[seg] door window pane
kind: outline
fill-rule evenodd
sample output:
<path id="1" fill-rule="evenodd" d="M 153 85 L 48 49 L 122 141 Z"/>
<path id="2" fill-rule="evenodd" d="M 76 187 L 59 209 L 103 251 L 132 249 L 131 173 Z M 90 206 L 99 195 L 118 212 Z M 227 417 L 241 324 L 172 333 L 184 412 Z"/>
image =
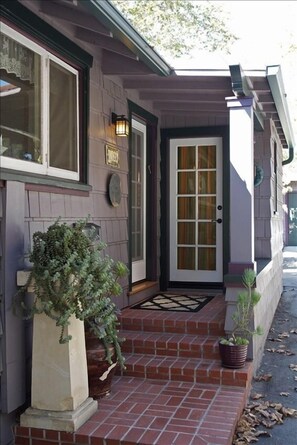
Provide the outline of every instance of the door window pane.
<path id="1" fill-rule="evenodd" d="M 208 245 L 215 245 L 216 243 L 216 223 L 210 222 L 199 222 L 198 225 L 198 242 L 199 244 Z"/>
<path id="2" fill-rule="evenodd" d="M 195 176 L 196 178 L 195 172 L 179 172 L 178 175 L 178 194 L 194 194 L 196 193 L 195 180 Z"/>
<path id="3" fill-rule="evenodd" d="M 192 222 L 178 222 L 178 244 L 195 244 L 196 241 L 195 236 L 195 228 L 196 224 Z"/>
<path id="4" fill-rule="evenodd" d="M 196 167 L 196 147 L 194 146 L 184 146 L 182 147 L 178 147 L 178 168 L 179 170 L 190 169 L 195 169 Z"/>
<path id="5" fill-rule="evenodd" d="M 199 197 L 198 206 L 198 217 L 200 220 L 203 219 L 212 219 L 212 220 L 216 219 L 216 197 L 214 196 L 209 196 L 211 197 L 205 196 L 201 196 L 203 197 Z"/>
<path id="6" fill-rule="evenodd" d="M 195 270 L 195 248 L 187 247 L 178 247 L 178 263 L 177 267 L 178 269 L 189 270 Z"/>
<path id="7" fill-rule="evenodd" d="M 195 219 L 196 209 L 196 198 L 194 197 L 178 197 L 178 219 Z"/>
<path id="8" fill-rule="evenodd" d="M 214 248 L 209 247 L 209 248 L 200 247 L 198 250 L 198 269 L 201 270 L 216 270 L 216 249 Z"/>
<path id="9" fill-rule="evenodd" d="M 198 169 L 203 169 L 216 168 L 216 146 L 199 146 L 198 149 Z"/>
<path id="10" fill-rule="evenodd" d="M 216 192 L 216 172 L 214 171 L 199 171 L 198 176 L 198 193 L 201 194 L 215 194 Z"/>
<path id="11" fill-rule="evenodd" d="M 66 170 L 77 171 L 77 130 L 76 117 L 77 113 L 76 90 L 76 76 L 61 66 L 50 60 L 50 166 Z"/>

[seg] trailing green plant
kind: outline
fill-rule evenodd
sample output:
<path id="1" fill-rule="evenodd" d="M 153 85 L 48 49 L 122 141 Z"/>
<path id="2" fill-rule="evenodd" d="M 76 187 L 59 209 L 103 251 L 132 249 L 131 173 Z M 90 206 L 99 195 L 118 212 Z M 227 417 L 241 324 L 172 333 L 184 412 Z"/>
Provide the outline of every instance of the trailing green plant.
<path id="1" fill-rule="evenodd" d="M 85 232 L 87 221 L 79 221 L 72 225 L 62 223 L 58 220 L 44 232 L 36 232 L 33 236 L 33 246 L 29 257 L 32 267 L 27 283 L 17 294 L 15 307 L 22 307 L 22 315 L 26 318 L 31 318 L 35 314 L 44 313 L 56 322 L 61 331 L 59 342 L 64 343 L 71 340 L 71 336 L 65 334 L 65 329 L 70 323 L 70 317 L 73 315 L 84 322 L 103 343 L 105 347 L 108 360 L 111 364 L 111 355 L 108 346 L 111 342 L 114 346 L 118 363 L 123 367 L 125 362 L 121 352 L 121 340 L 118 334 L 118 309 L 110 297 L 120 295 L 123 289 L 117 280 L 127 275 L 128 270 L 123 262 L 116 262 L 103 252 L 106 245 L 100 241 L 94 230 Z M 31 306 L 25 304 L 25 295 L 30 285 L 34 287 L 34 300 Z"/>
<path id="2" fill-rule="evenodd" d="M 259 325 L 255 330 L 250 329 L 251 318 L 254 307 L 259 301 L 262 295 L 255 290 L 254 287 L 256 275 L 253 269 L 245 269 L 242 278 L 242 282 L 245 288 L 245 289 L 238 293 L 236 310 L 232 317 L 234 324 L 234 326 L 229 338 L 224 338 L 220 339 L 220 344 L 231 345 L 248 345 L 250 338 L 254 335 L 262 335 L 263 331 Z"/>

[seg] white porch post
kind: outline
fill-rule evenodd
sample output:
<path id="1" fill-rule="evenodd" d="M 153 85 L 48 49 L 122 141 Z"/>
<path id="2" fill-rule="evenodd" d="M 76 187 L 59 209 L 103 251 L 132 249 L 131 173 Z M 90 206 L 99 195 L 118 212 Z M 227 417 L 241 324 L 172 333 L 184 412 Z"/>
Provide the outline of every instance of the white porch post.
<path id="1" fill-rule="evenodd" d="M 233 98 L 227 98 L 227 105 L 229 109 L 230 135 L 230 259 L 231 273 L 232 271 L 232 264 L 254 264 L 254 157 L 253 98 Z"/>
<path id="2" fill-rule="evenodd" d="M 249 268 L 255 269 L 254 254 L 254 134 L 253 111 L 253 98 L 249 97 L 238 98 L 238 97 L 226 98 L 229 111 L 230 145 L 230 255 L 230 260 L 228 270 L 228 274 L 225 281 L 226 289 L 227 312 L 226 316 L 225 327 L 226 333 L 231 331 L 233 322 L 231 317 L 234 311 L 235 305 L 241 282 L 238 277 L 242 275 L 244 269 Z"/>

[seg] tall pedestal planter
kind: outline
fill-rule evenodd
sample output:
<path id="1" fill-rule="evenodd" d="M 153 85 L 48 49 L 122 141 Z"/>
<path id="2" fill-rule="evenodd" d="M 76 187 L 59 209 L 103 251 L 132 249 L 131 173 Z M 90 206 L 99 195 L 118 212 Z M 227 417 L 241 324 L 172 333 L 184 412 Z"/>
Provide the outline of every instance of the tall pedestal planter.
<path id="1" fill-rule="evenodd" d="M 84 327 L 83 322 L 72 316 L 70 324 L 67 329 L 67 333 L 73 337 L 68 343 L 59 344 L 60 328 L 56 326 L 55 321 L 44 314 L 35 314 L 33 321 L 32 377 L 31 400 L 31 407 L 27 409 L 20 419 L 21 426 L 40 428 L 71 432 L 75 431 L 97 411 L 97 402 L 88 396 L 88 385 Z"/>

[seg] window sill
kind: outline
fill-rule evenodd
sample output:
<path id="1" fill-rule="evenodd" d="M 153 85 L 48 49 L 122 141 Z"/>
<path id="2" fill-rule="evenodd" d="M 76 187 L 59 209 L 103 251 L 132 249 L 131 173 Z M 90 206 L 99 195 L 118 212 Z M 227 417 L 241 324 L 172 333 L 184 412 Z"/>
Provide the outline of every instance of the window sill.
<path id="1" fill-rule="evenodd" d="M 7 169 L 1 169 L 0 176 L 0 180 L 7 181 L 17 181 L 26 183 L 26 190 L 41 191 L 62 194 L 73 194 L 87 196 L 92 189 L 90 185 L 79 182 L 48 176 L 26 173 L 27 172 L 14 171 Z"/>

